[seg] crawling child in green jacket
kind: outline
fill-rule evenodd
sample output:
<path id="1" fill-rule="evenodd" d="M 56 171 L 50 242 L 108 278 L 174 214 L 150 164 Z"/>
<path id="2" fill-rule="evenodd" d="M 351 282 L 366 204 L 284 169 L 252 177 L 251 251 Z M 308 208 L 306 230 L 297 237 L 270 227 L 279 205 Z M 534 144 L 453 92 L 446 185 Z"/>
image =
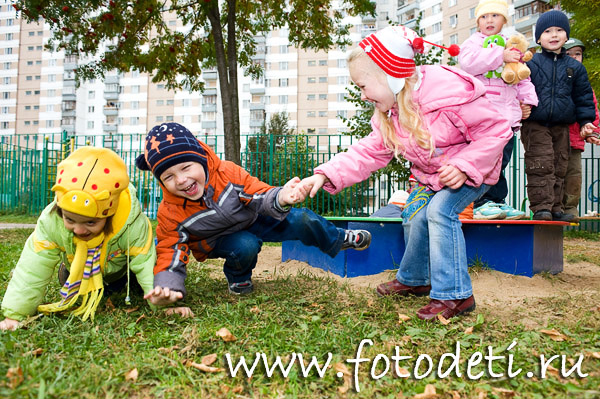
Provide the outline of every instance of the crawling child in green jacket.
<path id="1" fill-rule="evenodd" d="M 39 218 L 35 229 L 26 242 L 3 299 L 1 308 L 5 318 L 0 324 L 0 330 L 14 330 L 19 326 L 19 322 L 36 313 L 69 312 L 79 316 L 84 320 L 93 318 L 105 288 L 129 286 L 127 276 L 131 270 L 145 294 L 153 289 L 153 270 L 156 260 L 156 255 L 150 221 L 142 212 L 133 187 L 129 182 L 126 165 L 118 155 L 109 149 L 90 147 L 84 147 L 75 151 L 58 165 L 56 183 L 52 188 L 56 195 L 55 200 L 45 208 Z M 59 268 L 58 279 L 62 287 L 60 291 L 61 300 L 51 304 L 41 305 L 48 285 L 52 282 L 56 267 Z"/>

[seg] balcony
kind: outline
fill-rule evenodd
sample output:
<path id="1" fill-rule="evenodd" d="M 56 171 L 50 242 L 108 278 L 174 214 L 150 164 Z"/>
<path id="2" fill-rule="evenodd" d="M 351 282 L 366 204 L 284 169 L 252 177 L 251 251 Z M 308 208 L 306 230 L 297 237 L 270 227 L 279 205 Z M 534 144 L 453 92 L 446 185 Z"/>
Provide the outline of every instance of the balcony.
<path id="1" fill-rule="evenodd" d="M 120 79 L 119 75 L 110 75 L 105 77 L 104 82 L 106 85 L 111 84 L 118 84 Z"/>
<path id="2" fill-rule="evenodd" d="M 74 133 L 75 129 L 75 125 L 73 124 L 61 124 L 61 128 L 68 133 Z"/>
<path id="3" fill-rule="evenodd" d="M 216 112 L 217 110 L 217 105 L 215 104 L 202 104 L 202 112 Z"/>
<path id="4" fill-rule="evenodd" d="M 201 122 L 202 126 L 202 129 L 215 129 L 217 126 L 217 122 L 215 121 L 203 121 Z"/>
<path id="5" fill-rule="evenodd" d="M 260 110 L 261 111 L 265 111 L 265 104 L 261 103 L 250 103 L 250 111 Z"/>
<path id="6" fill-rule="evenodd" d="M 104 99 L 109 100 L 117 100 L 119 97 L 119 93 L 115 91 L 113 92 L 106 92 L 105 90 L 104 95 Z"/>
<path id="7" fill-rule="evenodd" d="M 414 10 L 419 11 L 419 1 L 413 1 L 411 2 L 404 2 L 404 5 L 399 6 L 397 10 L 397 15 L 405 14 L 406 13 Z"/>
<path id="8" fill-rule="evenodd" d="M 103 132 L 108 133 L 116 133 L 117 131 L 117 125 L 113 123 L 104 123 L 103 126 Z"/>
<path id="9" fill-rule="evenodd" d="M 266 93 L 265 92 L 265 87 L 263 86 L 253 86 L 255 87 L 250 87 L 250 94 L 254 95 L 258 95 Z"/>
<path id="10" fill-rule="evenodd" d="M 218 75 L 217 71 L 203 71 L 202 74 L 203 79 L 208 81 L 209 80 L 216 80 L 218 76 Z"/>
<path id="11" fill-rule="evenodd" d="M 540 14 L 536 14 L 526 17 L 519 21 L 514 23 L 514 27 L 517 31 L 521 32 L 525 31 L 530 30 L 533 25 L 536 24 Z"/>
<path id="12" fill-rule="evenodd" d="M 116 106 L 112 105 L 107 105 L 103 107 L 103 114 L 106 116 L 117 116 L 118 114 L 118 109 Z"/>
<path id="13" fill-rule="evenodd" d="M 262 120 L 250 119 L 249 124 L 250 127 L 253 128 L 261 128 L 263 125 L 264 124 L 264 120 Z"/>

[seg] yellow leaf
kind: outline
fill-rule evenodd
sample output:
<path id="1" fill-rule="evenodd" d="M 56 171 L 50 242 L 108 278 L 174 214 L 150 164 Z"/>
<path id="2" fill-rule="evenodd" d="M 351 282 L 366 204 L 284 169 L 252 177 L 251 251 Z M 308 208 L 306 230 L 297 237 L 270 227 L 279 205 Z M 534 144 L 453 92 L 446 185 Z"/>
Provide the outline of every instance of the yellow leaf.
<path id="1" fill-rule="evenodd" d="M 549 336 L 552 340 L 559 342 L 567 340 L 567 337 L 555 329 L 548 330 L 544 329 L 539 331 Z"/>
<path id="2" fill-rule="evenodd" d="M 43 349 L 41 348 L 37 348 L 37 349 L 30 351 L 24 354 L 24 356 L 26 356 L 30 355 L 36 357 L 41 356 L 43 353 Z"/>
<path id="3" fill-rule="evenodd" d="M 399 315 L 398 313 L 399 319 L 399 324 L 400 324 L 406 321 L 410 320 L 410 316 L 400 313 Z"/>
<path id="4" fill-rule="evenodd" d="M 348 392 L 352 385 L 352 381 L 351 374 L 347 367 L 344 363 L 336 363 L 333 367 L 336 372 L 338 377 L 343 377 L 344 382 L 343 386 L 337 388 L 340 394 L 344 394 Z"/>
<path id="5" fill-rule="evenodd" d="M 201 371 L 211 373 L 221 372 L 225 370 L 226 369 L 221 368 L 213 367 L 206 365 L 202 363 L 197 363 L 190 360 L 184 361 L 184 365 L 191 367 L 193 367 Z"/>
<path id="6" fill-rule="evenodd" d="M 483 391 L 480 391 L 478 395 L 478 399 L 486 399 L 487 397 L 487 392 Z"/>
<path id="7" fill-rule="evenodd" d="M 437 316 L 437 318 L 440 322 L 440 323 L 444 325 L 448 325 L 450 322 L 450 320 L 449 320 L 444 317 L 443 317 L 441 313 L 440 312 Z"/>
<path id="8" fill-rule="evenodd" d="M 9 368 L 6 375 L 9 381 L 9 387 L 13 389 L 17 388 L 23 381 L 24 380 L 23 373 L 21 367 L 17 367 L 15 368 Z"/>
<path id="9" fill-rule="evenodd" d="M 333 367 L 336 372 L 340 372 L 344 375 L 351 376 L 352 374 L 344 363 L 335 363 Z"/>
<path id="10" fill-rule="evenodd" d="M 136 381 L 137 379 L 139 374 L 137 368 L 134 368 L 125 374 L 125 378 L 126 382 L 127 380 Z"/>
<path id="11" fill-rule="evenodd" d="M 201 363 L 206 365 L 209 366 L 214 363 L 217 359 L 217 355 L 215 353 L 204 356 L 201 360 Z"/>
<path id="12" fill-rule="evenodd" d="M 474 329 L 472 325 L 471 327 L 469 327 L 466 329 L 465 329 L 464 333 L 469 335 L 472 334 L 473 334 L 473 329 Z"/>
<path id="13" fill-rule="evenodd" d="M 237 387 L 233 388 L 232 393 L 234 393 L 239 394 L 243 392 L 243 386 L 235 386 Z"/>
<path id="14" fill-rule="evenodd" d="M 400 378 L 405 378 L 410 377 L 410 374 L 408 370 L 404 368 L 400 367 L 396 368 L 394 366 L 394 375 Z"/>
<path id="15" fill-rule="evenodd" d="M 224 327 L 222 328 L 216 332 L 216 336 L 217 336 L 221 337 L 223 341 L 227 342 L 231 342 L 236 340 L 237 338 L 226 328 Z"/>
<path id="16" fill-rule="evenodd" d="M 439 397 L 440 396 L 436 393 L 436 389 L 435 386 L 431 384 L 427 384 L 423 393 L 414 395 L 413 398 L 416 399 L 434 399 Z"/>
<path id="17" fill-rule="evenodd" d="M 600 352 L 593 352 L 589 355 L 591 355 L 591 357 L 596 359 L 600 359 Z"/>
<path id="18" fill-rule="evenodd" d="M 251 314 L 252 313 L 253 313 L 257 314 L 261 312 L 261 310 L 256 306 L 255 306 L 250 309 Z"/>
<path id="19" fill-rule="evenodd" d="M 512 398 L 515 396 L 516 392 L 513 391 L 508 389 L 502 388 L 493 388 L 493 390 L 497 393 L 499 393 L 502 398 Z"/>

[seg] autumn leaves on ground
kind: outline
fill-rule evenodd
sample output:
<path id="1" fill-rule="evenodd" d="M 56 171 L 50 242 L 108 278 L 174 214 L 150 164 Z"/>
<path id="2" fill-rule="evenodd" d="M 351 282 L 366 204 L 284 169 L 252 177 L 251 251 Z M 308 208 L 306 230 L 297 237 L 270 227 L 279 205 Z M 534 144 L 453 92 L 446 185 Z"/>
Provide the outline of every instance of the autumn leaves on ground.
<path id="1" fill-rule="evenodd" d="M 565 238 L 565 272 L 555 276 L 515 277 L 478 267 L 471 271 L 478 307 L 474 314 L 463 318 L 429 324 L 415 318 L 415 311 L 426 303 L 426 297 L 396 300 L 374 296 L 373 286 L 394 276 L 390 273 L 344 280 L 298 262 L 280 262 L 281 247 L 264 246 L 255 275 L 256 293 L 247 297 L 229 296 L 219 262 L 191 265 L 187 278 L 189 294 L 187 301 L 196 317 L 184 320 L 152 311 L 137 297 L 131 306 L 125 305 L 123 295 L 112 296 L 101 308 L 94 323 L 59 317 L 39 317 L 28 324 L 25 329 L 0 334 L 0 396 L 10 398 L 36 397 L 131 398 L 326 398 L 337 397 L 360 398 L 590 398 L 600 396 L 600 247 L 598 233 L 579 238 Z M 9 274 L 31 229 L 0 233 L 0 296 L 4 293 Z M 48 301 L 58 294 L 54 286 L 47 296 Z M 476 365 L 478 353 L 483 356 Z"/>

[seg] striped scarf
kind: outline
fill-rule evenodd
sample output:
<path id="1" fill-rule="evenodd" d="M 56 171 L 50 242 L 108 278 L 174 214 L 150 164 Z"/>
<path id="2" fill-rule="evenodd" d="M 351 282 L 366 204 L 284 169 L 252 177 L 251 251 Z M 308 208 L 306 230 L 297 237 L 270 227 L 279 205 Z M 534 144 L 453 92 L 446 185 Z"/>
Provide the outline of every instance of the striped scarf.
<path id="1" fill-rule="evenodd" d="M 100 262 L 100 258 L 102 246 L 104 239 L 103 233 L 89 241 L 85 241 L 75 238 L 73 240 L 76 245 L 76 249 L 69 276 L 63 287 L 61 288 L 60 293 L 63 299 L 59 302 L 38 306 L 38 311 L 48 314 L 49 313 L 67 311 L 76 303 L 77 299 L 81 296 L 82 300 L 81 304 L 77 309 L 69 311 L 74 315 L 81 316 L 84 321 L 88 318 L 94 319 L 95 312 L 102 298 L 104 289 Z"/>

